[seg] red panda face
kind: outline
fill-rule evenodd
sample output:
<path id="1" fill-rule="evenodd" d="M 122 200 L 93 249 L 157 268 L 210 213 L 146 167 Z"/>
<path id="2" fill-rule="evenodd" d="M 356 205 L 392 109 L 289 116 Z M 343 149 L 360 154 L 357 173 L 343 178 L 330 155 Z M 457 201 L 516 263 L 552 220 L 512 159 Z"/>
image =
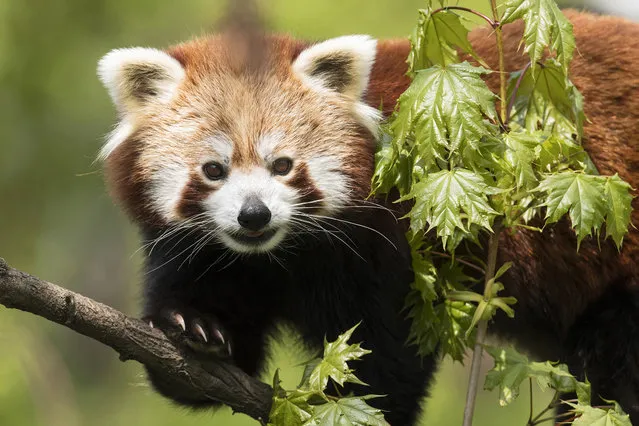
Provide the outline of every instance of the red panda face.
<path id="1" fill-rule="evenodd" d="M 370 189 L 378 111 L 362 101 L 376 53 L 376 41 L 364 36 L 340 37 L 304 48 L 302 43 L 283 37 L 261 38 L 261 57 L 258 64 L 226 37 L 220 36 L 182 44 L 166 52 L 153 49 L 137 48 L 112 51 L 100 61 L 99 74 L 120 112 L 120 121 L 99 155 L 106 161 L 106 175 L 114 195 L 140 225 L 154 227 L 197 228 L 213 240 L 237 252 L 269 252 L 294 236 L 315 231 L 321 217 L 338 215 L 351 204 L 366 197 Z"/>

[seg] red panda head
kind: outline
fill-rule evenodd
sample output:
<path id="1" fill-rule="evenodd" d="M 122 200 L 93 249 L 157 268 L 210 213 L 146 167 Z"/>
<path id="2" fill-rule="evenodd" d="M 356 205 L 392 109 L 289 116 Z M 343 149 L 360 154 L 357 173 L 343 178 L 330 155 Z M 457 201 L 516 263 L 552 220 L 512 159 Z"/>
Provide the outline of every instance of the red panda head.
<path id="1" fill-rule="evenodd" d="M 274 249 L 289 237 L 311 227 L 314 218 L 308 215 L 338 216 L 348 205 L 367 196 L 374 163 L 375 134 L 379 113 L 363 101 L 376 53 L 376 41 L 366 36 L 344 36 L 309 46 L 286 37 L 261 37 L 258 45 L 244 50 L 245 45 L 232 42 L 227 35 L 195 40 L 164 51 L 142 48 L 113 50 L 100 60 L 98 71 L 119 112 L 119 123 L 102 149 L 100 156 L 106 163 L 106 174 L 114 196 L 141 226 L 163 227 L 177 226 L 199 228 L 230 249 L 240 252 L 265 252 Z"/>

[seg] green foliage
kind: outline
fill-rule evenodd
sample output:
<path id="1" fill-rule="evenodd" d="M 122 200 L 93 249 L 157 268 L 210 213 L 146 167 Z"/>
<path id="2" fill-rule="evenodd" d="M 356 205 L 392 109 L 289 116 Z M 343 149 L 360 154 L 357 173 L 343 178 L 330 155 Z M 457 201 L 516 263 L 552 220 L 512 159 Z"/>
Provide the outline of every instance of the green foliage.
<path id="1" fill-rule="evenodd" d="M 407 237 L 411 243 L 412 255 L 412 263 L 415 279 L 406 300 L 407 316 L 413 320 L 409 337 L 409 342 L 417 345 L 419 354 L 423 356 L 431 353 L 437 348 L 455 360 L 461 362 L 469 342 L 466 333 L 470 328 L 470 324 L 475 310 L 475 305 L 466 300 L 454 300 L 445 296 L 450 293 L 459 294 L 467 289 L 465 285 L 473 280 L 464 274 L 462 268 L 455 262 L 447 262 L 437 270 L 430 254 L 431 247 L 422 247 L 421 238 L 415 238 L 410 232 Z"/>
<path id="2" fill-rule="evenodd" d="M 425 179 L 413 185 L 412 190 L 402 199 L 415 199 L 415 203 L 409 215 L 411 222 L 412 231 L 416 234 L 429 224 L 428 230 L 437 229 L 437 236 L 441 238 L 444 249 L 453 250 L 463 238 L 468 237 L 475 239 L 479 229 L 491 230 L 492 221 L 498 213 L 490 206 L 487 196 L 499 192 L 496 188 L 489 186 L 479 174 L 466 169 L 459 168 L 451 170 L 442 170 L 438 172 L 428 174 Z"/>
<path id="3" fill-rule="evenodd" d="M 556 391 L 556 396 L 554 400 L 558 400 L 561 393 L 577 392 L 577 403 L 567 401 L 561 402 L 570 406 L 575 416 L 580 416 L 571 424 L 585 426 L 631 426 L 628 415 L 624 413 L 620 406 L 613 402 L 609 407 L 590 407 L 591 396 L 590 383 L 577 381 L 569 372 L 566 364 L 557 364 L 549 362 L 532 362 L 525 356 L 510 348 L 485 347 L 485 349 L 495 361 L 494 367 L 487 374 L 484 386 L 487 390 L 499 389 L 499 402 L 502 406 L 510 404 L 519 394 L 519 389 L 523 382 L 529 380 L 535 380 L 542 390 L 550 388 Z"/>
<path id="4" fill-rule="evenodd" d="M 612 237 L 619 248 L 627 231 L 630 215 L 630 204 L 632 197 L 629 192 L 631 187 L 617 176 L 602 176 L 590 175 L 579 172 L 568 171 L 560 173 L 548 175 L 535 190 L 544 194 L 543 204 L 546 208 L 546 223 L 550 224 L 558 221 L 568 212 L 578 238 L 578 244 L 586 237 L 598 232 L 605 220 L 606 224 L 611 223 L 606 228 L 607 235 Z"/>
<path id="5" fill-rule="evenodd" d="M 340 385 L 349 382 L 364 385 L 353 373 L 351 369 L 348 368 L 347 361 L 356 360 L 372 351 L 361 348 L 360 344 L 349 344 L 347 343 L 356 327 L 354 327 L 338 337 L 336 341 L 332 342 L 325 342 L 324 356 L 315 367 L 309 376 L 307 385 L 309 389 L 321 393 L 328 385 L 329 378 Z"/>
<path id="6" fill-rule="evenodd" d="M 519 394 L 519 387 L 526 379 L 534 379 L 542 390 L 552 388 L 559 392 L 576 392 L 578 382 L 568 371 L 567 365 L 561 364 L 556 365 L 550 362 L 532 362 L 525 356 L 510 348 L 485 347 L 486 352 L 494 359 L 494 367 L 487 374 L 484 387 L 488 390 L 499 389 L 499 403 L 503 406 L 510 404 Z"/>
<path id="7" fill-rule="evenodd" d="M 532 68 L 534 72 L 538 61 L 542 59 L 545 49 L 550 48 L 556 52 L 564 73 L 568 73 L 568 69 L 575 47 L 575 42 L 570 21 L 564 16 L 554 0 L 510 0 L 505 3 L 505 10 L 501 20 L 501 24 L 507 24 L 523 18 L 525 24 L 524 37 L 525 51 L 530 55 Z"/>
<path id="8" fill-rule="evenodd" d="M 511 119 L 529 131 L 540 130 L 563 137 L 569 140 L 581 140 L 585 116 L 583 112 L 583 97 L 573 84 L 568 80 L 567 76 L 559 63 L 554 58 L 549 58 L 541 66 L 528 70 L 522 76 L 522 71 L 512 73 L 508 93 L 509 100 L 514 92 L 515 98 Z"/>
<path id="9" fill-rule="evenodd" d="M 319 426 L 323 425 L 366 426 L 388 426 L 381 411 L 368 405 L 366 401 L 380 396 L 370 395 L 354 397 L 342 397 L 338 398 L 324 393 L 328 386 L 343 385 L 347 382 L 365 385 L 362 381 L 357 378 L 347 364 L 348 361 L 357 360 L 371 351 L 363 349 L 359 344 L 349 344 L 348 342 L 357 325 L 341 335 L 333 342 L 325 341 L 323 357 L 308 364 L 301 383 L 296 390 L 287 391 L 281 387 L 278 371 L 274 374 L 274 392 L 273 401 L 268 426 Z"/>
<path id="10" fill-rule="evenodd" d="M 410 70 L 420 70 L 436 65 L 444 66 L 459 62 L 458 49 L 478 59 L 467 37 L 469 30 L 462 22 L 460 16 L 454 13 L 446 11 L 433 14 L 431 9 L 420 9 L 418 23 L 410 38 L 413 48 L 409 54 L 408 61 Z"/>
<path id="11" fill-rule="evenodd" d="M 305 423 L 305 425 L 332 426 L 353 426 L 357 425 L 370 426 L 388 426 L 388 424 L 383 418 L 381 411 L 373 408 L 364 401 L 375 397 L 373 396 L 366 396 L 364 397 L 349 397 L 328 401 L 327 403 L 317 406 L 315 413 L 316 418 Z M 289 423 L 284 423 L 284 425 L 289 425 Z"/>
<path id="12" fill-rule="evenodd" d="M 505 3 L 502 17 L 495 12 L 493 27 L 500 32 L 500 27 L 520 19 L 524 21 L 523 45 L 532 62 L 522 70 L 511 72 L 509 83 L 502 79 L 502 111 L 499 117 L 495 107 L 496 98 L 483 81 L 487 73 L 498 71 L 503 76 L 508 70 L 488 70 L 468 41 L 468 31 L 457 14 L 458 7 L 434 9 L 431 4 L 419 13 L 418 24 L 411 37 L 412 46 L 408 61 L 412 83 L 399 98 L 394 112 L 385 125 L 372 184 L 375 192 L 384 193 L 397 186 L 401 195 L 400 201 L 411 201 L 409 239 L 412 251 L 415 280 L 406 301 L 406 312 L 413 322 L 409 339 L 422 355 L 438 350 L 460 362 L 467 347 L 474 343 L 476 326 L 485 326 L 499 309 L 513 318 L 515 298 L 499 296 L 505 286 L 497 279 L 517 264 L 497 265 L 498 233 L 504 230 L 512 232 L 521 227 L 542 232 L 528 224 L 531 219 L 540 216 L 548 227 L 568 215 L 577 237 L 577 250 L 584 238 L 598 239 L 605 223 L 606 235 L 620 248 L 629 225 L 631 212 L 631 187 L 617 176 L 600 176 L 581 143 L 584 124 L 583 97 L 568 77 L 568 72 L 575 45 L 571 24 L 552 0 L 510 0 Z M 500 404 L 508 404 L 517 396 L 522 381 L 535 379 L 542 388 L 554 388 L 557 392 L 578 391 L 580 407 L 589 404 L 589 386 L 576 380 L 563 365 L 531 362 L 513 349 L 487 349 L 495 359 L 495 367 L 487 377 L 486 388 L 500 388 Z M 474 258 L 467 247 L 488 240 L 493 256 L 485 260 Z M 616 411 L 579 408 L 584 416 L 618 420 L 624 416 Z M 465 276 L 470 269 L 482 272 L 484 284 L 483 295 L 471 290 L 471 285 L 478 280 Z M 483 67 L 460 61 L 459 52 L 466 53 Z"/>
<path id="13" fill-rule="evenodd" d="M 614 404 L 614 408 L 606 410 L 600 408 L 596 408 L 589 405 L 576 404 L 576 405 L 571 404 L 574 408 L 575 412 L 580 415 L 572 424 L 574 426 L 632 426 L 628 415 L 622 411 L 618 404 Z"/>

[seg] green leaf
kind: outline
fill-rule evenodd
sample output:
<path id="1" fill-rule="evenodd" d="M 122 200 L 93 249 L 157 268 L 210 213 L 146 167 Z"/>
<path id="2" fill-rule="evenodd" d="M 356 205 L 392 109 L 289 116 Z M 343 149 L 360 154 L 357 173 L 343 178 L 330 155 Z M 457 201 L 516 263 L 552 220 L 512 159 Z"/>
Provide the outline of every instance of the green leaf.
<path id="1" fill-rule="evenodd" d="M 526 52 L 530 55 L 533 71 L 537 64 L 542 58 L 544 50 L 548 47 L 557 53 L 557 57 L 565 73 L 567 73 L 575 46 L 575 41 L 570 22 L 561 11 L 554 0 L 510 0 L 504 4 L 505 10 L 501 20 L 502 25 L 511 23 L 518 19 L 523 18 L 525 25 L 523 37 Z"/>
<path id="2" fill-rule="evenodd" d="M 432 301 L 426 300 L 422 296 L 420 291 L 411 286 L 411 290 L 407 296 L 405 304 L 408 311 L 407 318 L 411 319 L 411 326 L 407 342 L 416 345 L 418 355 L 422 357 L 431 354 L 438 348 L 439 340 L 439 334 L 435 326 L 438 322 Z"/>
<path id="3" fill-rule="evenodd" d="M 477 150 L 482 138 L 493 137 L 496 133 L 495 126 L 486 121 L 484 117 L 495 119 L 494 95 L 488 88 L 480 76 L 490 71 L 480 67 L 474 67 L 466 62 L 444 66 L 439 65 L 417 72 L 411 85 L 398 99 L 398 109 L 394 115 L 390 127 L 396 145 L 405 147 L 414 154 L 419 154 L 423 162 L 429 165 L 441 161 L 446 161 L 450 155 L 448 151 L 457 149 L 461 152 L 467 149 Z"/>
<path id="4" fill-rule="evenodd" d="M 519 353 L 513 348 L 500 348 L 488 346 L 484 348 L 495 361 L 494 367 L 487 373 L 484 388 L 490 391 L 498 387 L 500 392 L 499 403 L 503 406 L 510 404 L 519 394 L 519 388 L 523 381 L 530 378 L 535 379 L 542 390 L 551 387 L 560 392 L 575 392 L 578 381 L 568 372 L 566 365 L 562 364 L 554 365 L 549 362 L 530 362 L 526 356 Z"/>
<path id="5" fill-rule="evenodd" d="M 607 178 L 604 187 L 608 211 L 606 217 L 606 235 L 611 237 L 620 250 L 624 235 L 628 232 L 628 228 L 631 218 L 631 207 L 632 197 L 630 193 L 631 188 L 629 184 L 620 179 L 617 174 Z"/>
<path id="6" fill-rule="evenodd" d="M 495 274 L 494 277 L 495 280 L 500 278 L 502 276 L 512 267 L 513 263 L 509 261 L 507 262 L 505 262 L 498 270 Z"/>
<path id="7" fill-rule="evenodd" d="M 446 65 L 459 62 L 457 50 L 458 49 L 470 55 L 481 63 L 481 61 L 474 51 L 468 39 L 469 29 L 463 25 L 459 16 L 453 12 L 444 10 L 433 14 L 431 9 L 420 9 L 419 14 L 418 24 L 410 38 L 411 44 L 411 50 L 408 57 L 409 69 L 414 72 L 436 65 Z"/>
<path id="8" fill-rule="evenodd" d="M 583 97 L 573 84 L 569 81 L 559 63 L 554 59 L 550 58 L 540 67 L 528 70 L 521 79 L 519 87 L 517 85 L 521 72 L 517 72 L 512 74 L 508 89 L 508 98 L 510 99 L 514 91 L 517 90 L 513 110 L 511 114 L 511 120 L 516 122 L 529 131 L 543 130 L 547 133 L 557 133 L 570 140 L 580 141 L 583 134 L 583 124 L 585 117 L 583 110 Z"/>
<path id="9" fill-rule="evenodd" d="M 275 425 L 300 426 L 312 417 L 313 410 L 308 401 L 309 397 L 313 394 L 297 390 L 287 395 L 287 392 L 281 387 L 279 377 L 279 371 L 276 371 L 273 384 L 274 390 L 273 402 L 269 416 L 269 425 Z"/>
<path id="10" fill-rule="evenodd" d="M 576 391 L 578 403 L 584 405 L 591 405 L 591 387 L 590 383 L 586 378 L 586 382 L 577 382 L 576 387 Z"/>
<path id="11" fill-rule="evenodd" d="M 545 193 L 543 204 L 546 208 L 546 224 L 558 222 L 562 216 L 568 212 L 578 239 L 578 244 L 587 236 L 593 235 L 597 236 L 605 218 L 607 235 L 611 237 L 616 244 L 620 248 L 625 234 L 629 227 L 631 216 L 631 201 L 630 186 L 616 175 L 612 176 L 595 176 L 573 171 L 567 171 L 546 176 L 535 190 Z"/>
<path id="12" fill-rule="evenodd" d="M 594 408 L 588 405 L 573 405 L 576 412 L 582 414 L 571 424 L 574 426 L 632 426 L 628 415 L 615 409 L 606 410 L 599 408 Z"/>
<path id="13" fill-rule="evenodd" d="M 414 283 L 405 302 L 408 310 L 408 318 L 412 319 L 411 328 L 408 339 L 409 343 L 418 345 L 418 355 L 423 356 L 433 353 L 437 349 L 443 353 L 449 355 L 455 360 L 461 362 L 467 347 L 467 341 L 464 334 L 469 328 L 470 322 L 476 305 L 465 301 L 448 299 L 435 305 L 430 298 L 430 292 L 426 298 L 423 293 L 415 288 Z M 452 283 L 442 284 L 442 277 L 437 277 L 438 289 L 443 285 L 453 285 Z M 453 287 L 463 287 L 462 282 L 457 282 Z"/>
<path id="14" fill-rule="evenodd" d="M 325 341 L 324 355 L 322 359 L 309 376 L 308 383 L 309 389 L 322 393 L 327 386 L 329 377 L 341 386 L 346 382 L 355 383 L 365 385 L 365 383 L 358 379 L 347 365 L 347 361 L 360 359 L 363 355 L 370 353 L 372 351 L 361 348 L 360 344 L 347 344 L 357 325 L 352 328 L 341 335 L 333 342 L 329 342 Z"/>
<path id="15" fill-rule="evenodd" d="M 381 411 L 368 405 L 365 400 L 378 396 L 368 396 L 366 397 L 354 397 L 342 398 L 336 401 L 331 400 L 326 403 L 316 407 L 313 418 L 304 423 L 304 426 L 390 426 L 385 420 Z"/>
<path id="16" fill-rule="evenodd" d="M 533 162 L 536 156 L 535 151 L 541 144 L 543 137 L 540 132 L 516 131 L 512 131 L 502 135 L 503 140 L 506 147 L 504 154 L 504 158 L 510 169 L 514 177 L 515 185 L 516 189 L 531 189 L 537 186 L 538 180 L 533 167 Z"/>
<path id="17" fill-rule="evenodd" d="M 564 171 L 568 168 L 583 170 L 589 174 L 599 174 L 585 149 L 571 138 L 567 138 L 564 134 L 554 133 L 550 133 L 537 150 L 537 170 L 544 173 L 548 173 Z"/>
<path id="18" fill-rule="evenodd" d="M 439 341 L 442 353 L 449 355 L 453 360 L 462 362 L 465 353 L 468 346 L 473 341 L 465 333 L 470 329 L 470 325 L 476 306 L 472 303 L 450 300 L 446 299 L 443 303 L 436 305 L 434 309 L 437 320 L 435 324 L 435 331 Z"/>
<path id="19" fill-rule="evenodd" d="M 465 169 L 455 169 L 445 170 L 427 175 L 424 180 L 413 185 L 412 191 L 403 199 L 415 199 L 415 203 L 409 214 L 412 229 L 416 224 L 429 223 L 429 230 L 435 228 L 437 232 L 437 236 L 441 238 L 444 248 L 453 251 L 458 241 L 448 241 L 458 230 L 469 236 L 471 225 L 475 224 L 490 231 L 493 220 L 498 214 L 491 206 L 486 195 L 498 193 L 499 190 L 488 185 L 479 174 Z M 421 229 L 413 229 L 415 233 Z"/>
<path id="20" fill-rule="evenodd" d="M 591 236 L 594 231 L 597 236 L 608 209 L 605 194 L 605 178 L 576 172 L 570 171 L 546 176 L 535 191 L 546 192 L 545 199 L 543 203 L 546 207 L 546 223 L 554 223 L 560 220 L 563 215 L 569 212 L 570 218 L 578 239 L 578 246 L 585 236 Z"/>
<path id="21" fill-rule="evenodd" d="M 408 311 L 407 318 L 411 319 L 411 327 L 408 338 L 409 343 L 417 345 L 419 356 L 425 356 L 435 351 L 438 344 L 438 335 L 431 330 L 431 325 L 436 321 L 433 302 L 438 296 L 435 286 L 438 279 L 438 272 L 427 250 L 422 246 L 421 233 L 417 236 L 409 231 L 407 237 L 411 247 L 412 264 L 414 273 L 414 281 L 411 285 L 411 289 L 406 298 L 405 307 Z"/>
<path id="22" fill-rule="evenodd" d="M 375 168 L 371 184 L 371 193 L 388 194 L 392 188 L 397 188 L 402 196 L 409 191 L 417 171 L 415 163 L 420 157 L 412 155 L 403 148 L 403 141 L 398 141 L 393 139 L 391 127 L 387 122 L 380 127 L 380 141 L 378 149 L 375 155 Z"/>

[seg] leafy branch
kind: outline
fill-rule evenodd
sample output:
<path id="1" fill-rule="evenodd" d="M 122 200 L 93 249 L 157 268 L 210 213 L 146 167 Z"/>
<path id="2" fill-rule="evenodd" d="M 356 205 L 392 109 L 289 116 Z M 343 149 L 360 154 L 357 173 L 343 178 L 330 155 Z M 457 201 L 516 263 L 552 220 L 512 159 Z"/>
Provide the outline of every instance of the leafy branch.
<path id="1" fill-rule="evenodd" d="M 353 383 L 365 385 L 348 366 L 348 361 L 357 360 L 372 351 L 364 349 L 358 344 L 349 344 L 348 342 L 357 325 L 341 335 L 333 342 L 326 342 L 323 357 L 315 360 L 307 365 L 301 383 L 295 390 L 287 391 L 280 386 L 278 373 L 275 374 L 274 383 L 275 392 L 269 425 L 303 426 L 324 425 L 389 426 L 380 410 L 374 408 L 367 404 L 368 400 L 381 397 L 377 395 L 353 396 L 342 397 L 339 393 L 339 388 L 346 383 Z M 331 384 L 339 398 L 326 393 L 326 389 L 331 389 Z"/>
<path id="2" fill-rule="evenodd" d="M 630 186 L 617 176 L 601 176 L 581 145 L 584 124 L 583 97 L 570 80 L 568 72 L 575 46 L 572 25 L 552 0 L 506 0 L 500 16 L 497 0 L 490 0 L 492 18 L 468 8 L 446 5 L 444 1 L 427 0 L 427 8 L 420 10 L 417 26 L 411 35 L 411 50 L 407 62 L 412 83 L 399 98 L 395 110 L 385 125 L 372 183 L 373 192 L 388 193 L 393 186 L 399 190 L 401 201 L 411 202 L 409 240 L 411 247 L 415 279 L 406 301 L 408 316 L 413 321 L 409 341 L 417 345 L 419 354 L 426 355 L 437 349 L 461 362 L 466 347 L 474 347 L 464 419 L 464 426 L 471 426 L 475 400 L 479 384 L 479 367 L 489 322 L 499 309 L 512 318 L 515 298 L 498 296 L 505 286 L 498 280 L 513 264 L 497 265 L 500 233 L 521 228 L 542 232 L 529 223 L 537 216 L 549 227 L 565 216 L 569 217 L 579 245 L 585 237 L 598 238 L 605 223 L 606 235 L 620 248 L 629 225 L 631 210 Z M 485 20 L 494 30 L 498 55 L 498 69 L 492 71 L 474 50 L 468 39 L 468 31 L 458 13 L 471 13 Z M 505 66 L 502 27 L 520 19 L 524 21 L 523 45 L 530 58 L 528 65 L 519 71 L 509 72 Z M 485 74 L 499 72 L 499 96 L 495 95 L 484 82 Z M 585 399 L 571 410 L 577 420 L 589 413 Z M 469 244 L 487 243 L 484 260 L 477 258 Z M 479 270 L 484 283 L 483 294 L 472 291 Z M 481 66 L 461 61 L 459 54 L 464 53 Z M 543 418 L 531 415 L 528 424 L 537 424 Z M 466 276 L 464 270 L 472 270 L 473 277 Z M 525 367 L 534 370 L 533 362 Z"/>

